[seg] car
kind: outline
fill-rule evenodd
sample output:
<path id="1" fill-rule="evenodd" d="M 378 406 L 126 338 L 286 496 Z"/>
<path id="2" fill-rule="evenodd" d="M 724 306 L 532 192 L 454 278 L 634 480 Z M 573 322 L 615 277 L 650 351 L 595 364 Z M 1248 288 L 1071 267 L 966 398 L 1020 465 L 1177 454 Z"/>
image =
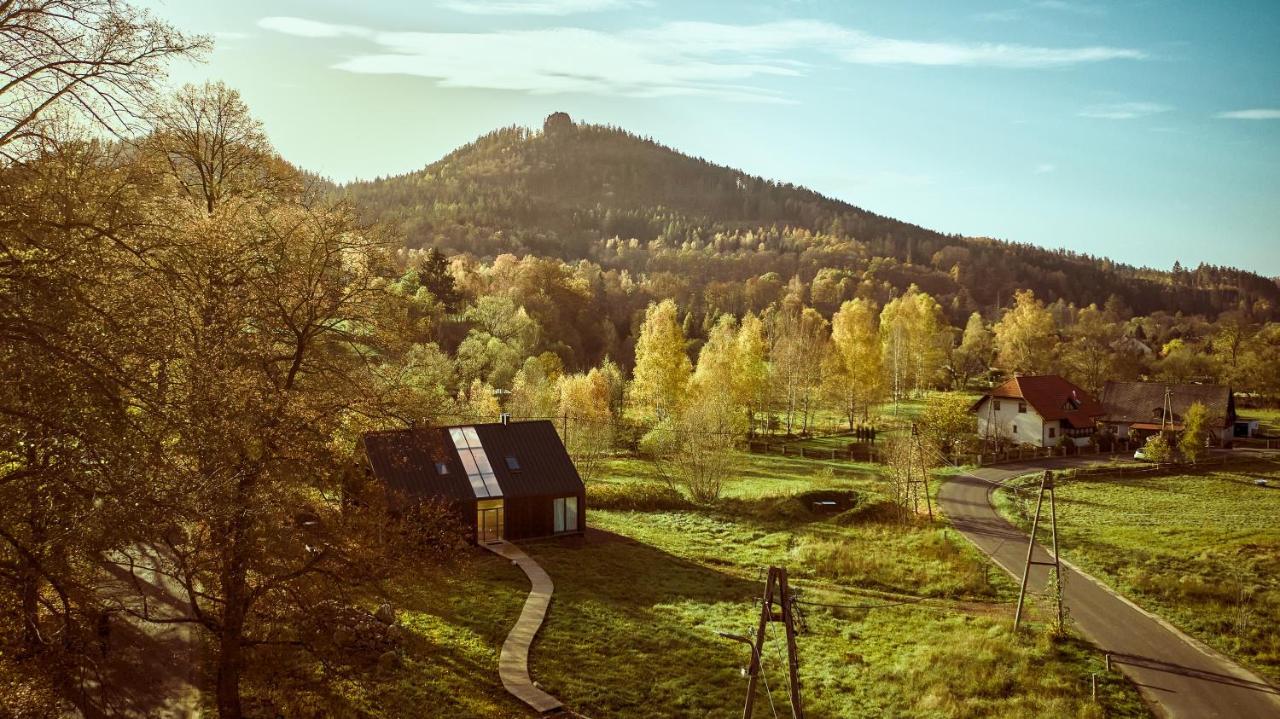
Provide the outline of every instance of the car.
<path id="1" fill-rule="evenodd" d="M 1140 461 L 1150 461 L 1142 448 L 1140 448 L 1134 452 L 1133 459 Z"/>

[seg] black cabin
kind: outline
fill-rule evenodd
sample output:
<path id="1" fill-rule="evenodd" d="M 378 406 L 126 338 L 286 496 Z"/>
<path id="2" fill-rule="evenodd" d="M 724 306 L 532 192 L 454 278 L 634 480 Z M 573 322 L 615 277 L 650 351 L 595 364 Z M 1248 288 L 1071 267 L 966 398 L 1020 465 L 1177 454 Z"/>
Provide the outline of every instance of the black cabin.
<path id="1" fill-rule="evenodd" d="M 400 500 L 442 498 L 454 507 L 462 521 L 474 529 L 476 542 L 579 534 L 585 531 L 585 487 L 551 421 L 541 420 L 371 432 L 364 435 L 361 443 L 371 471 Z"/>

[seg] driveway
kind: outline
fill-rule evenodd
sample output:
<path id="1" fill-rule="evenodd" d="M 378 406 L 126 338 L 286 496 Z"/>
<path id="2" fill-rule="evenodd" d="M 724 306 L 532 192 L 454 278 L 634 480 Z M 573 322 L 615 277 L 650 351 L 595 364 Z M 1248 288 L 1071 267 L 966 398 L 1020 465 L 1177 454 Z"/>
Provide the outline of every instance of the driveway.
<path id="1" fill-rule="evenodd" d="M 1190 719 L 1272 719 L 1280 717 L 1280 690 L 1106 588 L 1098 581 L 1063 562 L 1065 604 L 1074 625 L 1104 652 L 1110 652 L 1117 667 L 1132 679 L 1161 716 Z M 1061 469 L 1091 463 L 1091 459 L 1059 458 L 982 468 L 943 483 L 939 493 L 940 505 L 955 527 L 1007 572 L 1020 579 L 1026 555 L 1027 535 L 1001 517 L 991 503 L 991 493 L 999 484 L 1020 475 L 1043 469 Z M 1033 564 L 1029 591 L 1045 592 L 1049 568 Z M 1034 553 L 1037 560 L 1048 561 L 1050 556 L 1038 544 Z"/>

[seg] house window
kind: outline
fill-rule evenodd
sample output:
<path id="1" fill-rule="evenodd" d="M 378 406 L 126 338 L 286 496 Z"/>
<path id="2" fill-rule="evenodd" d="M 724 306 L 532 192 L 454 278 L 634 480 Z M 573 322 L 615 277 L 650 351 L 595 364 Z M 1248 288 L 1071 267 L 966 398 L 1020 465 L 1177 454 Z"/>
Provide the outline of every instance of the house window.
<path id="1" fill-rule="evenodd" d="M 440 461 L 441 462 L 435 462 L 435 468 L 438 475 L 444 476 L 449 474 L 448 463 Z"/>
<path id="2" fill-rule="evenodd" d="M 1018 409 L 1018 413 L 1027 413 L 1027 402 L 1019 402 Z"/>
<path id="3" fill-rule="evenodd" d="M 510 471 L 515 472 L 520 471 L 521 467 L 516 457 L 512 456 L 506 456 L 505 461 L 507 466 Z"/>
<path id="4" fill-rule="evenodd" d="M 997 399 L 993 400 L 993 404 L 994 408 L 995 411 L 999 411 L 1001 408 L 1001 401 Z"/>
<path id="5" fill-rule="evenodd" d="M 1056 437 L 1056 428 L 1052 427 L 1048 428 L 1048 437 L 1052 439 Z"/>
<path id="6" fill-rule="evenodd" d="M 577 497 L 566 497 L 553 499 L 554 527 L 554 533 L 560 533 L 578 531 L 578 502 Z"/>
<path id="7" fill-rule="evenodd" d="M 1015 435 L 1017 434 L 1018 430 L 1017 425 L 1016 423 L 1012 423 L 1011 426 L 1011 433 Z"/>

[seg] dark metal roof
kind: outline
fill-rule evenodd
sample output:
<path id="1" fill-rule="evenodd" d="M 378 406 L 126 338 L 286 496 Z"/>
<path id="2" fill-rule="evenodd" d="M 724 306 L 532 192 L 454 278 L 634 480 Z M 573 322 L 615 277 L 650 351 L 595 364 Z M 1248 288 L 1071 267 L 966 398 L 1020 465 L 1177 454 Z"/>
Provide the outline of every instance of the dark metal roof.
<path id="1" fill-rule="evenodd" d="M 573 495 L 583 491 L 584 485 L 552 422 L 547 420 L 474 425 L 505 496 Z M 507 456 L 514 456 L 520 468 L 517 472 L 509 469 L 506 460 Z"/>
<path id="2" fill-rule="evenodd" d="M 538 496 L 567 496 L 581 493 L 584 486 L 552 423 L 546 420 L 536 421 L 466 425 L 474 427 L 491 465 L 504 497 Z M 448 433 L 448 427 L 369 432 L 363 438 L 365 453 L 374 475 L 394 489 L 411 496 L 437 496 L 466 501 L 475 500 L 475 494 Z M 436 471 L 435 462 L 445 462 L 449 473 L 441 477 Z M 506 461 L 508 456 L 515 457 L 520 469 L 512 472 Z"/>
<path id="3" fill-rule="evenodd" d="M 415 497 L 437 496 L 455 500 L 473 500 L 475 496 L 455 449 L 446 432 L 439 428 L 415 428 L 413 429 L 370 432 L 363 436 L 364 451 L 374 476 L 386 483 L 391 490 Z M 435 464 L 442 461 L 448 468 L 448 475 L 438 475 Z"/>

